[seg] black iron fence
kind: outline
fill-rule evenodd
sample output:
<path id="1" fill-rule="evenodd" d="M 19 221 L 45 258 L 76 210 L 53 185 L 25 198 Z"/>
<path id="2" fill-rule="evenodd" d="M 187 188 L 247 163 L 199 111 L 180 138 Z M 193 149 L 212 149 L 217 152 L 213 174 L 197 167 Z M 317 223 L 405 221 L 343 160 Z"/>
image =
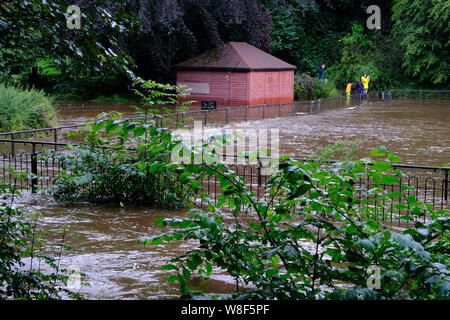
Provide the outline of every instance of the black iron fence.
<path id="1" fill-rule="evenodd" d="M 428 100 L 440 100 L 438 101 L 446 100 L 450 100 L 450 90 L 405 90 L 393 89 L 395 90 L 390 90 L 393 100 L 417 100 L 421 101 Z"/>
<path id="2" fill-rule="evenodd" d="M 388 193 L 401 193 L 405 196 L 395 196 L 388 202 L 378 203 L 377 207 L 378 213 L 375 217 L 379 219 L 392 221 L 400 215 L 408 215 L 406 197 L 412 195 L 418 200 L 434 206 L 435 210 L 450 209 L 448 198 L 450 181 L 449 176 L 450 168 L 444 168 L 428 166 L 402 165 L 393 165 L 394 169 L 400 171 L 403 175 L 396 184 L 388 184 L 380 186 Z M 41 157 L 42 153 L 36 151 L 37 145 L 43 145 L 48 148 L 63 147 L 63 143 L 55 143 L 34 141 L 30 143 L 35 152 L 18 154 L 0 154 L 0 180 L 5 180 L 15 186 L 25 188 L 35 192 L 40 188 L 47 188 L 53 186 L 53 180 L 61 170 L 61 163 L 56 159 L 51 158 L 45 161 Z M 265 199 L 266 184 L 269 178 L 265 171 L 267 161 L 262 161 L 259 157 L 255 164 L 242 163 L 230 164 L 230 169 L 234 171 L 244 179 L 249 190 L 255 193 L 258 199 Z M 200 196 L 202 191 L 208 194 L 211 200 L 216 203 L 220 194 L 220 184 L 215 176 L 205 176 L 202 181 L 203 187 L 197 200 L 198 205 L 203 206 L 205 201 Z M 359 189 L 358 194 L 361 206 L 365 199 L 370 197 L 370 190 L 374 185 L 367 176 L 358 181 L 354 181 L 354 187 Z M 23 178 L 18 178 L 12 170 L 22 172 Z M 404 191 L 401 186 L 415 187 L 411 190 Z M 376 204 L 368 202 L 367 206 Z"/>
<path id="3" fill-rule="evenodd" d="M 186 127 L 192 126 L 195 121 L 200 121 L 205 125 L 223 125 L 228 123 L 276 118 L 318 114 L 326 111 L 357 107 L 364 105 L 383 103 L 390 103 L 394 100 L 399 101 L 412 99 L 421 101 L 426 100 L 450 100 L 450 90 L 386 90 L 388 91 L 370 92 L 366 94 L 358 94 L 322 99 L 315 101 L 299 101 L 287 103 L 252 106 L 232 107 L 208 110 L 195 110 L 159 116 L 151 119 L 158 126 L 170 126 L 170 121 L 183 119 Z M 17 141 L 29 140 L 51 142 L 55 143 L 64 142 L 76 143 L 77 140 L 67 138 L 68 133 L 79 130 L 87 124 L 73 125 L 39 129 L 0 133 L 0 152 L 7 153 L 24 153 L 31 152 L 30 146 Z M 137 116 L 133 118 L 144 118 L 144 116 Z"/>
<path id="4" fill-rule="evenodd" d="M 14 153 L 8 153 L 0 152 L 0 182 L 3 181 L 16 187 L 25 188 L 29 188 L 33 193 L 39 188 L 43 188 L 51 186 L 53 180 L 61 169 L 61 165 L 58 160 L 54 159 L 50 161 L 44 161 L 41 158 L 45 149 L 53 148 L 56 150 L 64 148 L 68 143 L 59 143 L 38 141 L 12 140 L 0 139 L 0 142 L 15 143 L 24 145 L 32 152 Z"/>
<path id="5" fill-rule="evenodd" d="M 402 193 L 403 197 L 397 196 L 393 197 L 389 202 L 385 201 L 380 205 L 381 211 L 376 215 L 384 220 L 390 219 L 392 221 L 395 216 L 408 214 L 408 210 L 402 207 L 408 205 L 406 199 L 409 196 L 414 196 L 417 200 L 434 206 L 435 210 L 450 209 L 449 196 L 450 179 L 449 179 L 450 167 L 444 167 L 422 166 L 398 164 L 394 164 L 393 169 L 402 173 L 403 177 L 397 177 L 399 183 L 393 184 L 381 184 L 382 189 L 388 193 Z M 268 166 L 263 163 L 268 163 L 258 159 L 257 163 L 252 165 L 248 164 L 231 164 L 229 168 L 245 180 L 246 184 L 250 191 L 254 192 L 257 198 L 268 200 L 266 194 L 266 184 L 270 176 L 263 173 Z M 354 188 L 359 188 L 359 199 L 362 203 L 365 198 L 370 198 L 369 190 L 373 188 L 374 184 L 367 175 L 354 182 Z M 210 196 L 213 201 L 217 202 L 217 197 L 220 193 L 219 183 L 216 177 L 206 177 L 203 182 L 203 191 Z M 297 159 L 301 161 L 308 161 L 305 159 Z M 409 190 L 402 190 L 407 186 Z M 199 199 L 201 205 L 204 203 Z"/>
<path id="6" fill-rule="evenodd" d="M 39 188 L 51 187 L 52 180 L 61 169 L 61 164 L 56 160 L 45 161 L 40 158 L 44 149 L 61 150 L 68 142 L 73 143 L 77 141 L 67 139 L 67 133 L 79 130 L 85 124 L 23 131 L 0 133 L 0 177 L 15 185 L 30 188 L 35 191 Z M 189 118 L 188 125 L 194 120 L 201 120 L 205 125 L 223 124 L 240 121 L 258 120 L 271 118 L 318 114 L 325 111 L 376 103 L 389 103 L 394 100 L 411 99 L 422 100 L 429 99 L 446 100 L 450 99 L 450 91 L 408 90 L 391 90 L 379 92 L 371 92 L 366 95 L 361 94 L 309 101 L 270 105 L 237 107 L 212 110 L 199 110 L 172 114 L 176 119 Z M 384 185 L 385 190 L 392 192 L 400 192 L 402 184 L 414 187 L 414 195 L 421 201 L 433 205 L 438 209 L 448 208 L 449 182 L 449 168 L 444 168 L 425 166 L 395 165 L 396 170 L 401 171 L 405 175 L 397 185 Z M 250 190 L 254 192 L 258 198 L 264 197 L 265 185 L 268 178 L 263 172 L 263 164 L 259 161 L 257 165 L 232 165 L 231 168 L 244 178 Z M 386 219 L 402 212 L 401 207 L 405 199 L 398 197 L 382 206 L 383 210 L 382 215 Z M 215 177 L 205 177 L 203 182 L 204 190 L 215 202 L 220 191 L 219 184 Z M 370 181 L 362 179 L 354 183 L 361 188 L 370 188 Z M 159 126 L 164 126 L 168 116 L 154 119 Z M 12 170 L 24 173 L 26 177 L 19 179 Z"/>

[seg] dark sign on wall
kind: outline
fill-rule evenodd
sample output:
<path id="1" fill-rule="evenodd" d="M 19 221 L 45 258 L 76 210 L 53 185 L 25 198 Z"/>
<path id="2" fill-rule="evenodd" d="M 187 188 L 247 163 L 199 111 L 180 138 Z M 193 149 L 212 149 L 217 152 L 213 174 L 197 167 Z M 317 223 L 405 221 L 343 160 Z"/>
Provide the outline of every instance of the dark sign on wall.
<path id="1" fill-rule="evenodd" d="M 216 101 L 201 101 L 201 109 L 203 110 L 216 109 Z"/>

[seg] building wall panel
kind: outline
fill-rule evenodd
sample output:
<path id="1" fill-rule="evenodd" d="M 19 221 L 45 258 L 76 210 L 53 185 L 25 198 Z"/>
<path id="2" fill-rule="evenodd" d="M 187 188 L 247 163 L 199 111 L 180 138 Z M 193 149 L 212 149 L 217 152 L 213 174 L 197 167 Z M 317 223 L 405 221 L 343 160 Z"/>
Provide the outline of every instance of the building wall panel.
<path id="1" fill-rule="evenodd" d="M 242 73 L 232 72 L 231 75 L 231 85 L 230 98 L 230 102 L 229 106 L 233 107 L 236 106 L 247 106 L 249 102 L 249 90 L 248 86 L 249 80 L 249 72 Z"/>
<path id="2" fill-rule="evenodd" d="M 231 73 L 227 72 L 198 71 L 197 71 L 179 71 L 177 74 L 177 84 L 189 82 L 208 83 L 209 85 L 209 94 L 205 94 L 191 93 L 187 100 L 195 100 L 198 101 L 192 105 L 194 106 L 199 106 L 202 100 L 215 100 L 217 104 L 217 107 L 224 107 L 229 106 L 230 87 L 231 79 Z"/>
<path id="3" fill-rule="evenodd" d="M 198 101 L 190 108 L 198 110 L 201 100 L 215 100 L 217 103 L 217 107 L 251 106 L 269 104 L 287 103 L 293 101 L 294 71 L 263 71 L 241 72 L 209 71 L 179 71 L 177 74 L 177 83 L 191 83 L 208 84 L 209 90 L 209 94 L 192 93 L 188 99 Z"/>

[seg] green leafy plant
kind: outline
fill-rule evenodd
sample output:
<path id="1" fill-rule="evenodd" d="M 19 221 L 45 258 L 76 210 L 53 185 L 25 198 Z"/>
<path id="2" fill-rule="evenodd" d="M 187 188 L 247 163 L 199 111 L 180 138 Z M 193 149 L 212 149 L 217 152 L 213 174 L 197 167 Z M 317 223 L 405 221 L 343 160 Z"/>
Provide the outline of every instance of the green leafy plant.
<path id="1" fill-rule="evenodd" d="M 52 105 L 52 101 L 42 90 L 31 89 L 27 90 L 21 87 L 17 87 L 8 85 L 0 84 L 0 131 L 10 131 L 43 128 L 56 126 L 58 118 L 56 108 Z"/>
<path id="2" fill-rule="evenodd" d="M 60 267 L 60 258 L 54 258 L 43 250 L 46 246 L 45 235 L 47 231 L 39 229 L 37 225 L 38 214 L 27 218 L 21 210 L 14 208 L 14 199 L 20 195 L 18 191 L 5 184 L 0 184 L 0 193 L 1 199 L 0 208 L 0 299 L 22 299 L 33 300 L 70 298 L 79 299 L 85 299 L 82 295 L 67 288 L 66 284 L 71 274 L 69 270 Z M 62 240 L 59 244 L 61 254 L 63 249 L 69 248 L 64 242 L 64 231 Z M 89 285 L 85 282 L 86 274 L 79 274 L 81 286 Z M 41 270 L 41 264 L 46 266 L 46 271 Z"/>
<path id="3" fill-rule="evenodd" d="M 65 152 L 51 152 L 48 156 L 58 159 L 62 164 L 62 170 L 54 181 L 55 186 L 52 191 L 55 197 L 60 200 L 85 200 L 96 203 L 136 204 L 175 208 L 188 206 L 191 204 L 194 191 L 180 182 L 180 175 L 183 171 L 182 167 L 171 161 L 172 148 L 180 142 L 173 140 L 167 129 L 151 127 L 132 121 L 121 121 L 112 116 L 111 118 L 95 122 L 83 133 L 87 135 L 83 144 L 68 147 Z M 116 141 L 102 137 L 99 131 L 104 128 L 106 135 L 118 134 L 120 138 Z M 138 145 L 128 144 L 135 141 Z"/>
<path id="4" fill-rule="evenodd" d="M 196 272 L 201 276 L 210 276 L 214 268 L 220 268 L 236 278 L 236 283 L 243 283 L 248 290 L 240 291 L 238 285 L 232 297 L 243 299 L 449 299 L 449 215 L 447 211 L 436 212 L 432 206 L 420 202 L 414 197 L 401 193 L 389 193 L 382 188 L 382 184 L 396 184 L 402 174 L 392 169 L 391 162 L 399 159 L 393 155 L 387 153 L 385 147 L 372 151 L 372 156 L 389 158 L 385 160 L 362 159 L 355 161 L 341 161 L 330 164 L 298 161 L 285 156 L 281 156 L 279 168 L 271 176 L 265 188 L 265 196 L 261 200 L 247 187 L 245 181 L 225 164 L 220 162 L 191 168 L 192 172 L 203 171 L 220 180 L 221 192 L 217 203 L 209 202 L 207 211 L 195 209 L 190 219 L 159 219 L 157 225 L 171 229 L 160 236 L 142 238 L 141 243 L 159 245 L 163 243 L 182 239 L 191 243 L 191 249 L 183 255 L 170 261 L 163 269 L 175 272 L 169 277 L 168 282 L 178 282 L 182 294 L 191 296 L 202 293 L 189 289 L 189 280 Z M 398 221 L 409 221 L 402 232 L 396 231 L 383 221 L 381 213 L 394 197 L 403 197 L 406 205 L 398 205 L 406 214 L 397 216 Z M 373 267 L 380 269 L 380 287 L 369 287 L 370 271 Z M 371 178 L 370 188 L 354 183 L 363 177 Z M 420 222 L 414 217 L 427 215 L 428 220 Z"/>
<path id="5" fill-rule="evenodd" d="M 97 203 L 136 204 L 170 208 L 189 207 L 192 203 L 193 197 L 201 184 L 186 184 L 183 178 L 184 167 L 172 160 L 172 154 L 174 150 L 181 142 L 173 137 L 169 129 L 160 127 L 164 119 L 164 126 L 172 123 L 176 126 L 183 125 L 169 113 L 163 117 L 158 110 L 149 107 L 156 105 L 177 104 L 177 98 L 180 94 L 178 87 L 158 84 L 152 81 L 136 80 L 142 91 L 135 90 L 142 99 L 142 107 L 137 108 L 143 115 L 139 117 L 126 120 L 119 113 L 102 114 L 97 121 L 93 121 L 83 130 L 73 135 L 83 135 L 83 141 L 80 145 L 69 145 L 64 152 L 50 151 L 44 159 L 54 158 L 61 162 L 63 169 L 54 180 L 54 186 L 51 191 L 58 200 L 85 200 Z M 182 102 L 183 106 L 189 102 Z"/>
<path id="6" fill-rule="evenodd" d="M 335 97 L 341 96 L 339 92 L 332 81 L 325 82 L 311 77 L 305 73 L 295 77 L 294 94 L 294 100 L 314 100 L 322 98 Z"/>

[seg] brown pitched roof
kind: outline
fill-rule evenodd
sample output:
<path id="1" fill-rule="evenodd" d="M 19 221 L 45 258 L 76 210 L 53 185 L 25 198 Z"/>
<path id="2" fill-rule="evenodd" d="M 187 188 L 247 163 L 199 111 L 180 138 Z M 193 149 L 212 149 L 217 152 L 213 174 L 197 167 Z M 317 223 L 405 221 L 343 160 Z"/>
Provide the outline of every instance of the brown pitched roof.
<path id="1" fill-rule="evenodd" d="M 202 70 L 241 71 L 264 70 L 268 71 L 283 70 L 295 70 L 296 67 L 281 60 L 245 42 L 228 42 L 221 47 L 217 47 L 185 61 L 174 66 L 179 70 Z"/>

